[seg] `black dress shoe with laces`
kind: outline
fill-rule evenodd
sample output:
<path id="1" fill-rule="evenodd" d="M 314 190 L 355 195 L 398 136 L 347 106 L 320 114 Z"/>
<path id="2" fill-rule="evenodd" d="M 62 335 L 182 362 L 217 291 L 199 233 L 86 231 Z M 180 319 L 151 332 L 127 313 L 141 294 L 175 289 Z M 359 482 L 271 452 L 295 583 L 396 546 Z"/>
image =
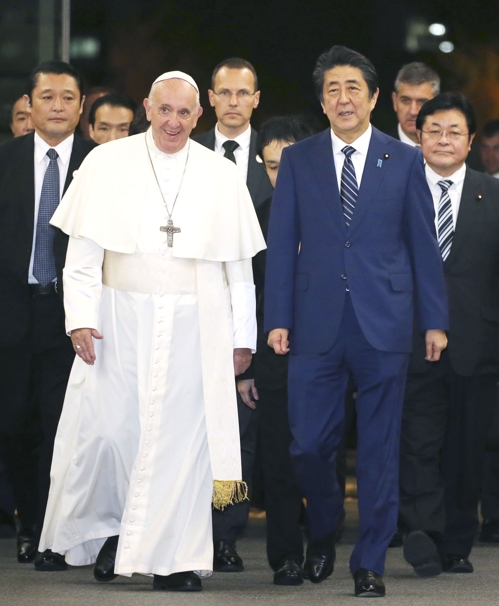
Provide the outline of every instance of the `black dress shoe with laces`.
<path id="1" fill-rule="evenodd" d="M 237 553 L 234 542 L 232 541 L 222 540 L 215 543 L 214 550 L 214 559 L 213 570 L 217 572 L 240 572 L 244 571 L 243 561 Z"/>
<path id="2" fill-rule="evenodd" d="M 473 565 L 471 563 L 468 558 L 458 555 L 451 554 L 447 554 L 442 557 L 442 568 L 444 572 L 451 573 L 473 573 L 474 571 Z"/>
<path id="3" fill-rule="evenodd" d="M 50 550 L 46 550 L 43 552 L 38 552 L 34 560 L 34 566 L 37 571 L 63 571 L 67 570 L 67 565 L 64 556 L 60 554 L 53 552 Z"/>
<path id="4" fill-rule="evenodd" d="M 303 584 L 303 571 L 300 565 L 295 561 L 291 559 L 287 559 L 279 569 L 275 572 L 273 582 L 275 585 L 288 586 L 297 586 Z"/>
<path id="5" fill-rule="evenodd" d="M 304 576 L 309 579 L 312 583 L 319 583 L 328 577 L 333 573 L 336 555 L 335 546 L 336 531 L 334 531 L 322 539 L 316 540 L 310 540 L 307 547 L 306 558 L 304 566 Z"/>
<path id="6" fill-rule="evenodd" d="M 109 582 L 118 576 L 114 573 L 116 555 L 119 536 L 117 535 L 108 538 L 103 545 L 97 557 L 94 567 L 94 578 L 100 582 Z"/>
<path id="7" fill-rule="evenodd" d="M 360 568 L 354 573 L 355 593 L 355 597 L 382 597 L 386 595 L 385 586 L 381 576 L 374 572 L 364 568 Z"/>
<path id="8" fill-rule="evenodd" d="M 28 527 L 19 532 L 17 539 L 17 559 L 19 563 L 29 563 L 33 562 L 37 553 L 38 540 L 35 537 L 34 529 Z"/>
<path id="9" fill-rule="evenodd" d="M 189 592 L 202 591 L 202 585 L 201 580 L 198 575 L 191 571 L 175 573 L 167 576 L 154 575 L 153 588 L 155 590 Z"/>
<path id="10" fill-rule="evenodd" d="M 432 538 L 425 532 L 421 530 L 416 530 L 408 534 L 404 543 L 403 552 L 405 560 L 414 567 L 416 574 L 421 577 L 433 577 L 442 574 L 442 566 L 436 545 Z"/>

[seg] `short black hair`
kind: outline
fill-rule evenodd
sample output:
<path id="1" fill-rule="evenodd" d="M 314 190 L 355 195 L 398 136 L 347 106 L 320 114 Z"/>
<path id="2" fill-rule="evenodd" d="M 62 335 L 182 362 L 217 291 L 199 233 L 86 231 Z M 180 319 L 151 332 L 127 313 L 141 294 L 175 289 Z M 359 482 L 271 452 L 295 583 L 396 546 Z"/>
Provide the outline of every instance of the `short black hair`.
<path id="1" fill-rule="evenodd" d="M 33 89 L 37 86 L 39 74 L 55 74 L 59 75 L 66 74 L 74 78 L 80 93 L 80 100 L 83 95 L 83 79 L 79 71 L 74 68 L 73 66 L 66 62 L 53 60 L 54 61 L 45 61 L 36 66 L 29 76 L 27 88 L 29 96 L 31 100 Z"/>
<path id="2" fill-rule="evenodd" d="M 343 46 L 336 45 L 319 57 L 313 72 L 313 79 L 316 93 L 320 101 L 323 102 L 323 90 L 325 73 L 329 70 L 337 66 L 349 66 L 357 68 L 361 71 L 364 79 L 368 87 L 370 98 L 373 96 L 378 88 L 378 76 L 372 62 L 360 53 Z"/>
<path id="3" fill-rule="evenodd" d="M 467 124 L 468 132 L 470 136 L 476 133 L 477 123 L 475 112 L 473 106 L 464 95 L 456 93 L 447 92 L 440 94 L 424 103 L 421 108 L 416 119 L 416 129 L 421 131 L 425 123 L 427 117 L 434 114 L 439 111 L 454 110 L 461 112 L 465 117 Z"/>
<path id="4" fill-rule="evenodd" d="M 253 75 L 254 79 L 254 92 L 258 90 L 258 79 L 256 71 L 253 65 L 248 61 L 244 59 L 235 57 L 227 59 L 219 63 L 214 69 L 212 74 L 211 83 L 211 87 L 214 91 L 215 84 L 215 80 L 216 76 L 221 69 L 225 67 L 228 69 L 246 69 L 250 70 Z"/>
<path id="5" fill-rule="evenodd" d="M 482 138 L 490 138 L 496 136 L 499 132 L 499 119 L 495 119 L 486 123 L 482 131 Z"/>
<path id="6" fill-rule="evenodd" d="M 404 65 L 397 74 L 394 86 L 396 92 L 399 93 L 400 84 L 404 83 L 413 86 L 417 86 L 428 83 L 431 85 L 433 94 L 436 95 L 440 93 L 440 78 L 436 71 L 427 65 L 421 62 L 411 62 L 411 63 Z"/>
<path id="7" fill-rule="evenodd" d="M 289 143 L 295 143 L 316 134 L 323 129 L 316 123 L 314 119 L 310 117 L 296 114 L 294 115 L 274 117 L 261 124 L 258 134 L 256 144 L 256 151 L 259 157 L 263 160 L 263 149 L 273 141 L 283 141 Z"/>
<path id="8" fill-rule="evenodd" d="M 104 105 L 108 105 L 112 107 L 122 107 L 131 110 L 134 115 L 138 105 L 127 95 L 120 93 L 111 93 L 106 95 L 102 96 L 95 100 L 91 107 L 89 114 L 89 123 L 93 128 L 95 124 L 96 114 L 97 110 Z"/>

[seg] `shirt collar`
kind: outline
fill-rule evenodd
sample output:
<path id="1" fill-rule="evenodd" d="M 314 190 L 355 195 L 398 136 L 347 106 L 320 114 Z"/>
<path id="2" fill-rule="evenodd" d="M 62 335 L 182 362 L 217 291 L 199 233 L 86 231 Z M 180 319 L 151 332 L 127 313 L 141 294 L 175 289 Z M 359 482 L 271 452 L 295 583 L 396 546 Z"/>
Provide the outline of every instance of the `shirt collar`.
<path id="1" fill-rule="evenodd" d="M 55 147 L 53 147 L 57 152 L 60 160 L 64 166 L 68 165 L 72 151 L 74 139 L 74 134 L 72 134 Z M 35 132 L 34 138 L 35 150 L 35 161 L 38 163 L 42 162 L 48 151 L 52 147 L 46 142 Z"/>
<path id="2" fill-rule="evenodd" d="M 399 140 L 402 142 L 414 147 L 419 147 L 419 145 L 409 138 L 404 132 L 399 122 L 398 127 L 398 132 Z"/>
<path id="3" fill-rule="evenodd" d="M 344 155 L 341 150 L 347 145 L 355 148 L 356 152 L 358 152 L 366 157 L 367 155 L 371 137 L 372 133 L 372 126 L 373 125 L 369 124 L 368 128 L 360 137 L 350 144 L 347 144 L 335 135 L 334 131 L 331 128 L 331 134 L 333 150 L 333 155 L 341 154 L 343 157 Z"/>
<path id="4" fill-rule="evenodd" d="M 251 126 L 249 123 L 247 129 L 233 140 L 236 141 L 243 150 L 249 149 L 250 145 L 251 137 Z M 218 123 L 215 127 L 215 141 L 217 150 L 221 149 L 225 141 L 229 140 L 229 138 L 222 134 L 219 130 Z"/>
<path id="5" fill-rule="evenodd" d="M 438 182 L 442 180 L 451 180 L 453 184 L 452 187 L 459 189 L 461 188 L 464 181 L 466 170 L 466 164 L 463 164 L 456 172 L 451 175 L 447 177 L 443 177 L 440 175 L 438 175 L 426 162 L 425 167 L 426 178 L 430 185 L 436 187 Z"/>

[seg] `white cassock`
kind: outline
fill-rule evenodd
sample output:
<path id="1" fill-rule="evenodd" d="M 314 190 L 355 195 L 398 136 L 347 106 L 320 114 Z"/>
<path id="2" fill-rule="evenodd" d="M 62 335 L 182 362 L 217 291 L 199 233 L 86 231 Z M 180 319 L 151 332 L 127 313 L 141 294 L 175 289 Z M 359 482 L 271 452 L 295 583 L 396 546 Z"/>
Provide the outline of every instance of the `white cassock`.
<path id="1" fill-rule="evenodd" d="M 70 378 L 55 444 L 49 500 L 39 549 L 64 554 L 69 565 L 92 564 L 107 537 L 120 534 L 115 570 L 121 576 L 136 573 L 166 575 L 186 570 L 211 571 L 213 561 L 211 503 L 224 505 L 241 496 L 240 452 L 232 355 L 235 347 L 255 348 L 256 336 L 254 291 L 250 258 L 265 246 L 247 189 L 232 163 L 190 140 L 179 153 L 169 156 L 156 149 L 150 132 L 103 145 L 89 153 L 51 222 L 70 235 L 64 278 L 66 329 L 96 328 L 105 338 L 94 342 L 97 358 L 93 367 L 76 358 Z M 185 177 L 171 218 L 180 229 L 169 248 L 163 227 L 168 218 L 146 149 L 148 145 L 163 195 L 171 209 L 185 169 Z"/>

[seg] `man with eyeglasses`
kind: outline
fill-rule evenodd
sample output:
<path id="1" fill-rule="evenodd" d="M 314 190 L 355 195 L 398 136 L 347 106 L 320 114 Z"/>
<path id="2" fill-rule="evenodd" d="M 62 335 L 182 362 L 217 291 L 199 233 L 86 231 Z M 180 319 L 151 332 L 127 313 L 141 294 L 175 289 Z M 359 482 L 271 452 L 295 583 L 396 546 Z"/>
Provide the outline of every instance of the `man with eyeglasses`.
<path id="1" fill-rule="evenodd" d="M 257 133 L 251 126 L 250 122 L 253 111 L 258 107 L 260 96 L 256 71 L 251 63 L 241 58 L 230 58 L 217 65 L 212 74 L 211 88 L 208 92 L 210 105 L 215 109 L 217 120 L 215 127 L 206 133 L 193 137 L 193 139 L 236 164 L 242 178 L 246 183 L 255 208 L 272 196 L 273 190 L 261 159 L 256 156 Z M 222 511 L 213 509 L 214 570 L 220 572 L 240 572 L 244 570 L 243 562 L 236 550 L 235 543 L 237 537 L 245 527 L 249 513 L 249 500 L 229 507 Z M 242 471 L 243 479 L 251 489 L 251 485 L 257 440 L 258 422 L 258 410 L 255 402 L 246 397 L 247 405 L 238 393 L 238 412 L 241 447 Z"/>
<path id="2" fill-rule="evenodd" d="M 405 527 L 410 531 L 404 543 L 404 556 L 420 577 L 436 576 L 442 572 L 471 573 L 474 569 L 468 558 L 478 526 L 477 508 L 486 435 L 494 410 L 499 363 L 499 181 L 489 176 L 472 170 L 465 164 L 476 130 L 476 120 L 473 108 L 466 98 L 458 94 L 444 93 L 425 103 L 418 115 L 416 126 L 426 164 L 426 177 L 435 205 L 435 221 L 448 292 L 450 318 L 447 349 L 442 352 L 440 361 L 427 365 L 420 356 L 425 347 L 423 336 L 419 333 L 416 314 L 413 354 L 410 361 L 406 387 L 401 435 L 400 498 L 400 516 Z"/>

